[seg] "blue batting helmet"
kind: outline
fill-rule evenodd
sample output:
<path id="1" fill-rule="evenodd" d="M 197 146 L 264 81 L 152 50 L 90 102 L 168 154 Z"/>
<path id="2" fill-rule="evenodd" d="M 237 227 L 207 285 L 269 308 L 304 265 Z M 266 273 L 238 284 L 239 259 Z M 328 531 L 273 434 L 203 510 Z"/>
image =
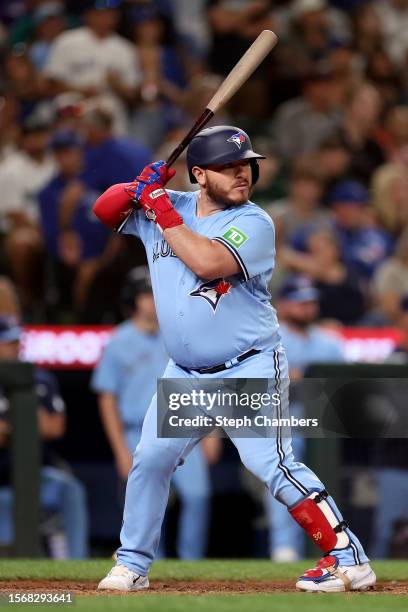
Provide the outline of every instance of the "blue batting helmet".
<path id="1" fill-rule="evenodd" d="M 197 181 L 192 173 L 192 167 L 197 166 L 204 168 L 209 165 L 216 164 L 226 164 L 240 160 L 250 160 L 252 171 L 253 184 L 255 184 L 259 177 L 259 168 L 256 159 L 264 159 L 265 156 L 255 153 L 252 149 L 251 142 L 248 135 L 242 130 L 236 127 L 232 126 L 221 125 L 207 128 L 198 133 L 192 140 L 187 150 L 187 164 L 191 183 L 196 183 Z"/>

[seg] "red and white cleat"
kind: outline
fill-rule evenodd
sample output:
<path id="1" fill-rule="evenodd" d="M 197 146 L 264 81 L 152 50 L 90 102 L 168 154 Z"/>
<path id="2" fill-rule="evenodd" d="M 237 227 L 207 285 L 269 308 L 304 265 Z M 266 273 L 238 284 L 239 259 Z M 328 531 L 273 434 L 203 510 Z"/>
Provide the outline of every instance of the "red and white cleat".
<path id="1" fill-rule="evenodd" d="M 333 556 L 329 555 L 320 560 L 315 568 L 307 570 L 298 580 L 296 584 L 296 589 L 305 592 L 333 592 L 356 591 L 364 591 L 374 587 L 376 580 L 376 575 L 368 563 L 351 566 L 340 566 L 337 558 Z"/>

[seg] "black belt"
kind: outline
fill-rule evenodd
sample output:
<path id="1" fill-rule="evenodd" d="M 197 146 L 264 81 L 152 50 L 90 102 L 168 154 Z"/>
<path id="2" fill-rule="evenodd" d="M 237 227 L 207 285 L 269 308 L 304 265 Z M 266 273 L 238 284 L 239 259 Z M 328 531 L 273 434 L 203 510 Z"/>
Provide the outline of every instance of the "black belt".
<path id="1" fill-rule="evenodd" d="M 237 364 L 242 362 L 250 357 L 260 353 L 260 350 L 254 349 L 250 349 L 250 350 L 242 354 L 237 357 L 227 361 L 227 362 L 214 366 L 207 368 L 189 368 L 192 370 L 201 374 L 210 374 L 220 372 L 230 368 Z M 182 369 L 187 369 L 186 367 Z"/>

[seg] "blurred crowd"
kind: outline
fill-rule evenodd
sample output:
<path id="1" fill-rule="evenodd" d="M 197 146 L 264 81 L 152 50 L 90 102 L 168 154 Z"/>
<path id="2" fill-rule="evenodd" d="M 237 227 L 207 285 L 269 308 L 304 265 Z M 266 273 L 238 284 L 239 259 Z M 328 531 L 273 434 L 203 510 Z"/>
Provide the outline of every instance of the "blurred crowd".
<path id="1" fill-rule="evenodd" d="M 213 122 L 237 124 L 248 131 L 256 149 L 268 156 L 252 199 L 266 208 L 276 224 L 278 266 L 271 285 L 273 296 L 288 274 L 305 274 L 319 290 L 320 316 L 337 324 L 386 325 L 399 323 L 401 299 L 408 291 L 408 0 L 131 0 L 60 1 L 56 0 L 11 0 L 0 7 L 0 272 L 16 285 L 25 321 L 63 323 L 116 323 L 119 319 L 116 303 L 123 280 L 132 266 L 144 263 L 144 254 L 136 241 L 109 235 L 91 213 L 92 202 L 111 184 L 131 180 L 150 160 L 167 157 L 244 51 L 264 28 L 274 29 L 279 37 L 279 45 Z M 170 188 L 191 190 L 183 158 L 176 163 L 177 174 Z"/>

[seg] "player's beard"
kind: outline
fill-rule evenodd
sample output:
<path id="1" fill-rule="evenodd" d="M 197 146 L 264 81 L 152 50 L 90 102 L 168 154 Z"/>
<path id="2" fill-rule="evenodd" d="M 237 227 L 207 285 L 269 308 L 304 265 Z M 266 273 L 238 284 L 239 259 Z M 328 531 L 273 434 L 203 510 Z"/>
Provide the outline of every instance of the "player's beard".
<path id="1" fill-rule="evenodd" d="M 251 195 L 253 189 L 252 185 L 248 185 L 248 189 L 244 191 L 242 197 L 230 197 L 228 191 L 219 188 L 216 180 L 213 181 L 209 180 L 207 175 L 207 180 L 206 189 L 207 195 L 212 201 L 221 206 L 225 208 L 234 207 L 240 206 L 246 203 L 249 199 Z"/>

